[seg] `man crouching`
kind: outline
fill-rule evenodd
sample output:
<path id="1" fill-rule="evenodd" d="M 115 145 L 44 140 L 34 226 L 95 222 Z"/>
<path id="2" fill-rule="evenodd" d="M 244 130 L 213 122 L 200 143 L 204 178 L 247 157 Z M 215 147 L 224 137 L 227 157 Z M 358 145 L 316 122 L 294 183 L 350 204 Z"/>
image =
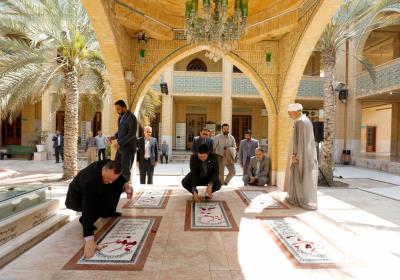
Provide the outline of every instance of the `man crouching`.
<path id="1" fill-rule="evenodd" d="M 208 152 L 210 150 L 206 144 L 203 144 L 198 147 L 198 153 L 191 156 L 190 163 L 190 173 L 186 175 L 182 182 L 183 187 L 187 190 L 192 193 L 195 202 L 201 202 L 200 196 L 198 194 L 197 186 L 207 186 L 206 189 L 205 199 L 211 199 L 214 192 L 218 191 L 221 187 L 221 183 L 219 179 L 218 159 L 216 155 Z"/>
<path id="2" fill-rule="evenodd" d="M 85 239 L 84 258 L 90 258 L 94 256 L 97 249 L 98 249 L 94 238 L 94 231 L 97 229 L 94 224 L 98 218 L 115 217 L 122 215 L 116 210 L 120 196 L 123 191 L 127 192 L 128 198 L 132 197 L 133 189 L 129 184 L 125 184 L 127 180 L 121 174 L 121 163 L 109 160 L 105 160 L 95 162 L 83 169 L 78 173 L 70 184 L 68 190 L 65 204 L 67 208 L 83 213 L 79 220 L 83 227 L 83 235 Z"/>

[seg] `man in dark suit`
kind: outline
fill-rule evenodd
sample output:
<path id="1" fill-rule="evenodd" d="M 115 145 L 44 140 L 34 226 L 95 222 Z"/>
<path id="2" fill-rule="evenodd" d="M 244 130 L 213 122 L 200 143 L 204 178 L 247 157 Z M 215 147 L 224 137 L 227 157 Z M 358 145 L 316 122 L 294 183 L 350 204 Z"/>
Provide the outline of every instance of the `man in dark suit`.
<path id="1" fill-rule="evenodd" d="M 61 154 L 62 161 L 64 161 L 64 152 L 63 154 L 64 146 L 64 138 L 61 134 L 60 131 L 56 131 L 56 135 L 52 138 L 53 143 L 53 147 L 55 151 L 56 163 L 59 163 L 59 158 Z"/>
<path id="2" fill-rule="evenodd" d="M 147 176 L 147 184 L 153 184 L 153 178 L 154 168 L 157 164 L 158 160 L 158 153 L 157 138 L 151 137 L 152 129 L 149 125 L 144 128 L 144 137 L 138 138 L 138 144 L 137 159 L 139 167 L 140 175 L 140 184 L 145 184 L 146 180 L 146 174 Z"/>
<path id="3" fill-rule="evenodd" d="M 208 149 L 209 152 L 213 152 L 213 141 L 212 139 L 208 137 L 208 131 L 207 127 L 202 127 L 200 132 L 200 136 L 194 137 L 191 149 L 192 153 L 196 155 L 198 153 L 198 149 L 200 145 L 205 144 L 207 145 Z"/>
<path id="4" fill-rule="evenodd" d="M 191 156 L 190 163 L 190 173 L 186 175 L 182 182 L 183 187 L 187 190 L 192 193 L 195 202 L 202 202 L 198 194 L 197 186 L 207 186 L 206 189 L 205 199 L 211 199 L 214 192 L 218 191 L 221 187 L 221 183 L 219 179 L 218 159 L 216 155 L 208 151 L 208 146 L 205 144 L 199 146 L 198 150 L 198 154 Z"/>
<path id="5" fill-rule="evenodd" d="M 78 173 L 70 184 L 68 190 L 65 204 L 67 208 L 83 213 L 79 220 L 83 227 L 83 234 L 85 241 L 84 258 L 92 258 L 97 248 L 94 238 L 94 232 L 96 228 L 93 224 L 101 217 L 114 217 L 122 215 L 116 210 L 120 196 L 123 191 L 127 192 L 128 199 L 132 197 L 132 190 L 129 186 L 125 185 L 126 179 L 121 174 L 121 163 L 117 161 L 104 160 L 102 161 L 97 161 L 89 165 Z"/>
<path id="6" fill-rule="evenodd" d="M 265 186 L 267 184 L 269 175 L 269 159 L 264 153 L 262 149 L 263 148 L 257 148 L 255 154 L 255 156 L 251 158 L 248 168 L 247 173 L 246 175 L 246 172 L 242 179 L 245 185 Z"/>
<path id="7" fill-rule="evenodd" d="M 247 171 L 250 163 L 250 159 L 255 156 L 255 152 L 256 150 L 259 146 L 259 141 L 251 137 L 251 130 L 247 130 L 245 134 L 245 139 L 244 139 L 240 142 L 239 153 L 239 160 L 240 164 L 243 169 L 243 170 L 244 175 Z"/>
<path id="8" fill-rule="evenodd" d="M 122 174 L 130 186 L 131 172 L 132 165 L 134 161 L 136 150 L 137 141 L 136 137 L 137 125 L 137 120 L 134 114 L 133 114 L 128 110 L 126 105 L 123 100 L 118 100 L 114 105 L 119 116 L 118 121 L 118 130 L 115 136 L 110 138 L 111 140 L 115 139 L 118 141 L 114 145 L 117 150 L 115 160 L 121 162 L 122 168 Z"/>

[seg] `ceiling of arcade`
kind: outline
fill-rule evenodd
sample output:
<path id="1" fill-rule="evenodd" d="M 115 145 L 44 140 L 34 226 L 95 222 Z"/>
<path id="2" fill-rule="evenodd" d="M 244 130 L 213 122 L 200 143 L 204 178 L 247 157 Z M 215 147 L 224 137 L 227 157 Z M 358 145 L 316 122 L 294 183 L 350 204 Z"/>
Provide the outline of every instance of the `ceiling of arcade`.
<path id="1" fill-rule="evenodd" d="M 144 30 L 152 38 L 160 40 L 172 40 L 176 38 L 177 34 L 183 32 L 184 26 L 185 0 L 113 0 L 113 6 L 115 15 L 118 20 L 124 27 L 130 36 L 134 37 L 139 31 Z M 263 40 L 270 40 L 279 39 L 294 28 L 302 14 L 302 9 L 308 1 L 298 0 L 250 0 L 249 4 L 248 33 L 242 40 L 244 42 L 255 42 Z M 229 1 L 229 15 L 233 14 L 234 4 L 234 0 Z M 202 12 L 201 7 L 198 12 Z"/>

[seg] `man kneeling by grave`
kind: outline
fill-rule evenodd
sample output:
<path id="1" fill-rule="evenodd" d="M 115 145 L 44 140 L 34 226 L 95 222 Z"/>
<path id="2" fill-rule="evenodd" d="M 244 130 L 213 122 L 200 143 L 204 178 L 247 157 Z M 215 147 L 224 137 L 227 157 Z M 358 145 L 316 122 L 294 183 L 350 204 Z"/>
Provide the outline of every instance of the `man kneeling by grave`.
<path id="1" fill-rule="evenodd" d="M 65 204 L 67 208 L 83 213 L 79 220 L 83 227 L 83 235 L 85 239 L 84 258 L 92 258 L 98 248 L 94 239 L 94 232 L 97 228 L 93 225 L 100 217 L 104 218 L 109 217 L 116 217 L 122 214 L 116 211 L 120 195 L 124 190 L 127 194 L 128 198 L 132 198 L 133 188 L 128 184 L 124 184 L 128 181 L 121 175 L 121 163 L 116 161 L 106 160 L 94 162 L 80 171 L 69 185 Z"/>
<path id="2" fill-rule="evenodd" d="M 219 179 L 219 175 L 218 162 L 217 156 L 213 153 L 209 153 L 209 147 L 205 144 L 203 144 L 198 147 L 198 153 L 191 156 L 190 163 L 190 173 L 186 175 L 182 182 L 183 187 L 187 190 L 193 194 L 193 198 L 195 202 L 200 202 L 201 200 L 198 194 L 197 186 L 207 186 L 205 196 L 206 199 L 212 199 L 212 193 L 219 190 L 221 187 L 221 183 Z"/>
<path id="3" fill-rule="evenodd" d="M 268 181 L 269 169 L 269 158 L 265 155 L 264 154 L 263 149 L 259 147 L 256 150 L 255 156 L 251 158 L 249 166 L 247 172 L 248 173 L 244 175 L 242 179 L 245 185 L 265 186 L 266 185 Z"/>

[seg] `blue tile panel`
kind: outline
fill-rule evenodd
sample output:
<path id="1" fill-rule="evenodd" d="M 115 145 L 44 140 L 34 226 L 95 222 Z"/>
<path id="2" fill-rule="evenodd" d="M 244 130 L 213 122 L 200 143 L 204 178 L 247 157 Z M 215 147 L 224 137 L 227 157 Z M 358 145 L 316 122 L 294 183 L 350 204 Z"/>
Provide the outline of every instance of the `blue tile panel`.
<path id="1" fill-rule="evenodd" d="M 173 78 L 173 89 L 174 93 L 208 93 L 221 94 L 223 91 L 223 77 L 217 77 L 209 76 L 211 77 L 201 76 L 183 76 L 175 75 Z"/>
<path id="2" fill-rule="evenodd" d="M 301 80 L 297 96 L 300 97 L 323 97 L 324 95 L 324 78 L 322 77 L 316 77 L 308 78 L 306 77 Z"/>
<path id="3" fill-rule="evenodd" d="M 393 62 L 393 64 L 379 67 L 375 68 L 376 70 L 376 81 L 374 84 L 369 74 L 365 73 L 357 77 L 357 95 L 365 95 L 370 94 L 377 90 L 388 88 L 392 88 L 400 85 L 400 60 L 398 60 Z"/>
<path id="4" fill-rule="evenodd" d="M 249 79 L 244 77 L 233 77 L 232 82 L 232 90 L 233 94 L 240 94 L 253 95 L 257 95 L 259 94 L 257 90 Z"/>

